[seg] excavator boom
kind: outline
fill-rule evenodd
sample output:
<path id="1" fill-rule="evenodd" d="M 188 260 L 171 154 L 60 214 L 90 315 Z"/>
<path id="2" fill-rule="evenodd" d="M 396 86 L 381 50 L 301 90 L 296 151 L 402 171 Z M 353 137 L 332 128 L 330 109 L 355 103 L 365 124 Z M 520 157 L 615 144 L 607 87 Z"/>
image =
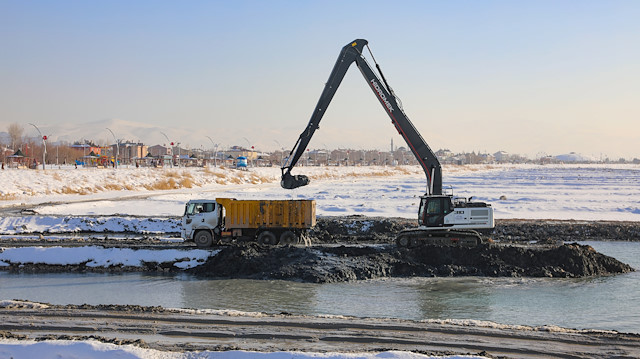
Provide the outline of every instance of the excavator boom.
<path id="1" fill-rule="evenodd" d="M 441 166 L 436 156 L 413 125 L 399 105 L 398 100 L 382 74 L 379 65 L 376 66 L 383 80 L 380 79 L 368 63 L 362 53 L 365 46 L 369 43 L 363 39 L 357 39 L 344 46 L 341 51 L 309 122 L 306 128 L 301 134 L 282 167 L 282 179 L 281 184 L 283 188 L 291 189 L 303 186 L 309 183 L 308 177 L 303 175 L 292 175 L 291 171 L 305 151 L 325 112 L 351 64 L 355 62 L 372 90 L 389 116 L 397 131 L 403 138 L 423 169 L 427 178 L 426 195 L 442 195 L 442 171 Z"/>

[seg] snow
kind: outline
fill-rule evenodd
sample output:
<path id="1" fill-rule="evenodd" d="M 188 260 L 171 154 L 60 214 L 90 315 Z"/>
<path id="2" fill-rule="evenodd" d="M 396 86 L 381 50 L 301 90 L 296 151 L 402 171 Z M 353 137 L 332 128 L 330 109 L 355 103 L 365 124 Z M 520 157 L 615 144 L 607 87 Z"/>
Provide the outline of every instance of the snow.
<path id="1" fill-rule="evenodd" d="M 180 233 L 180 222 L 174 218 L 152 218 L 118 217 L 120 216 L 95 218 L 96 217 L 76 217 L 70 216 L 58 217 L 33 215 L 35 216 L 21 216 L 0 218 L 0 233 L 10 235 L 32 233 L 63 233 L 86 232 L 128 232 L 148 234 Z"/>
<path id="2" fill-rule="evenodd" d="M 310 175 L 310 185 L 293 190 L 285 190 L 279 187 L 280 168 L 253 168 L 249 171 L 215 168 L 147 169 L 128 169 L 4 170 L 0 175 L 0 207 L 33 208 L 39 215 L 26 220 L 26 216 L 0 218 L 0 233 L 10 234 L 64 231 L 105 231 L 126 232 L 128 227 L 144 233 L 178 233 L 177 222 L 164 219 L 181 216 L 186 202 L 191 199 L 202 198 L 231 197 L 241 199 L 316 199 L 318 216 L 358 214 L 372 216 L 415 218 L 420 197 L 426 190 L 425 174 L 416 166 L 382 167 L 344 167 L 297 167 L 293 173 Z M 496 219 L 520 218 L 529 219 L 618 220 L 640 221 L 640 205 L 636 199 L 640 196 L 640 165 L 624 164 L 598 164 L 534 165 L 443 166 L 445 190 L 452 186 L 455 195 L 492 203 Z M 164 182 L 167 178 L 174 179 L 176 190 L 154 189 L 151 184 Z M 71 185 L 85 189 L 86 194 L 62 193 Z M 124 190 L 111 190 L 104 183 L 115 179 Z M 87 220 L 88 215 L 110 217 L 97 220 Z M 62 220 L 45 216 L 68 216 Z M 131 216 L 152 217 L 143 220 Z M 180 182 L 190 186 L 180 187 Z"/>
<path id="3" fill-rule="evenodd" d="M 28 301 L 14 300 L 0 300 L 0 308 L 21 308 L 40 309 L 44 309 L 49 308 L 49 305 L 42 303 L 32 302 Z"/>
<path id="4" fill-rule="evenodd" d="M 0 219 L 0 235 L 21 236 L 40 234 L 93 232 L 130 233 L 175 237 L 179 230 L 179 219 L 188 200 L 198 198 L 231 197 L 241 199 L 316 199 L 318 216 L 357 215 L 415 218 L 420 197 L 425 191 L 425 176 L 420 168 L 411 166 L 389 167 L 368 167 L 299 167 L 293 173 L 309 175 L 312 184 L 292 191 L 281 189 L 279 185 L 280 168 L 253 168 L 247 171 L 218 168 L 195 168 L 161 169 L 137 168 L 101 169 L 67 168 L 40 170 L 0 170 L 0 209 L 34 209 L 37 215 L 24 215 L 6 212 Z M 444 187 L 452 186 L 457 196 L 470 197 L 492 204 L 496 218 L 640 221 L 640 165 L 585 164 L 537 165 L 511 165 L 444 166 Z M 269 358 L 432 358 L 424 355 L 404 352 L 358 353 L 309 353 L 287 352 L 259 353 L 238 351 L 185 353 L 163 352 L 126 345 L 120 346 L 92 341 L 20 341 L 0 338 L 0 359 L 29 357 L 48 358 Z M 0 266 L 24 263 L 39 263 L 64 265 L 85 263 L 89 266 L 142 266 L 146 262 L 173 262 L 178 268 L 192 268 L 217 252 L 204 250 L 138 250 L 85 246 L 75 248 L 47 247 L 0 248 Z M 495 323 L 467 322 L 468 325 L 493 327 Z M 15 301 L 1 300 L 0 305 L 23 305 Z M 448 358 L 480 358 L 465 356 L 449 356 Z M 553 327 L 545 327 L 540 330 L 561 330 Z"/>
<path id="5" fill-rule="evenodd" d="M 232 359 L 259 358 L 268 359 L 300 359 L 311 358 L 334 359 L 375 359 L 379 358 L 392 359 L 420 359 L 435 358 L 460 359 L 464 358 L 471 359 L 475 358 L 479 359 L 486 358 L 482 356 L 428 356 L 409 352 L 395 351 L 388 351 L 377 353 L 318 353 L 296 352 L 260 352 L 238 351 L 213 352 L 209 351 L 180 353 L 172 352 L 166 352 L 129 345 L 117 345 L 90 340 L 84 341 L 52 340 L 41 342 L 26 340 L 20 340 L 0 339 L 0 359 L 17 358 L 62 359 L 69 358 L 89 358 L 96 359 L 109 358 L 136 359 Z"/>
<path id="6" fill-rule="evenodd" d="M 426 323 L 437 324 L 456 325 L 480 328 L 503 329 L 522 331 L 538 331 L 562 333 L 595 333 L 614 334 L 618 332 L 617 331 L 589 329 L 575 329 L 567 328 L 551 325 L 547 325 L 535 327 L 523 325 L 519 325 L 503 324 L 490 321 L 467 319 L 427 319 L 420 321 Z"/>
<path id="7" fill-rule="evenodd" d="M 75 265 L 84 264 L 88 267 L 101 267 L 120 266 L 143 267 L 145 263 L 160 263 L 171 262 L 180 269 L 188 269 L 204 263 L 208 257 L 217 254 L 218 250 L 184 250 L 172 249 L 156 250 L 121 248 L 106 248 L 95 246 L 73 247 L 30 247 L 4 248 L 0 255 L 0 267 L 12 264 L 26 264 L 24 263 L 59 265 Z"/>

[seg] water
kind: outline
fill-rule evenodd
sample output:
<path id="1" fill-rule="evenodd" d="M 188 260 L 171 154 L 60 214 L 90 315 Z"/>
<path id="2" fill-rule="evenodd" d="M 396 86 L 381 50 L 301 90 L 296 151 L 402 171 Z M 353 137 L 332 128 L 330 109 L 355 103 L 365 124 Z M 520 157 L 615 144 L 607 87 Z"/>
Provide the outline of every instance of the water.
<path id="1" fill-rule="evenodd" d="M 384 317 L 414 319 L 463 319 L 486 320 L 504 324 L 547 325 L 584 329 L 601 329 L 640 333 L 640 272 L 612 276 L 578 279 L 484 278 L 419 278 L 374 280 L 351 283 L 315 284 L 279 281 L 233 280 L 210 280 L 194 278 L 188 275 L 118 274 L 16 274 L 0 272 L 0 299 L 21 299 L 59 304 L 132 304 L 184 308 L 228 309 L 252 312 L 349 315 L 363 317 Z M 640 243 L 622 242 L 585 242 L 598 250 L 640 269 Z"/>

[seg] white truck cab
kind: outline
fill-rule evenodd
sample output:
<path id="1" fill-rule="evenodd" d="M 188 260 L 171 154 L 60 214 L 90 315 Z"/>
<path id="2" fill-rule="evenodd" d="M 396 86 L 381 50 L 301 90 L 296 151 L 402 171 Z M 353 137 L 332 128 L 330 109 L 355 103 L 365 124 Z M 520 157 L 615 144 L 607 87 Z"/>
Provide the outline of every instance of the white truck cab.
<path id="1" fill-rule="evenodd" d="M 187 240 L 194 240 L 199 247 L 213 241 L 213 233 L 220 231 L 220 224 L 223 224 L 223 207 L 214 200 L 201 199 L 199 200 L 190 200 L 185 206 L 185 210 L 182 221 L 181 237 Z M 198 238 L 193 237 L 198 232 Z"/>

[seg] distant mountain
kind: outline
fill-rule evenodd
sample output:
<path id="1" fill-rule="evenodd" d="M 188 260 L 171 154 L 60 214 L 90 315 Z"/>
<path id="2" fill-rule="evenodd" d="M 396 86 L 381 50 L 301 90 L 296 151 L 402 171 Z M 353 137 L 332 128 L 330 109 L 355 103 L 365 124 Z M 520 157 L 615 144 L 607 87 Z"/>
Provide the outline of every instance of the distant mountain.
<path id="1" fill-rule="evenodd" d="M 188 136 L 188 132 L 182 129 L 168 128 L 161 128 L 151 125 L 143 123 L 127 121 L 116 119 L 103 120 L 90 122 L 81 125 L 73 124 L 64 124 L 49 128 L 45 127 L 40 129 L 44 133 L 49 132 L 53 141 L 63 141 L 72 142 L 85 139 L 111 144 L 114 143 L 114 134 L 117 140 L 123 141 L 142 142 L 146 144 L 166 144 L 168 136 L 169 141 L 180 142 L 177 138 L 182 138 Z M 113 131 L 113 136 L 107 128 Z M 183 141 L 187 141 L 186 137 Z"/>
<path id="2" fill-rule="evenodd" d="M 118 119 L 106 119 L 104 120 L 94 121 L 81 124 L 68 123 L 53 125 L 39 125 L 38 127 L 42 133 L 48 137 L 49 143 L 62 142 L 67 142 L 71 143 L 85 139 L 101 145 L 115 143 L 113 134 L 106 129 L 108 128 L 112 131 L 117 139 L 123 141 L 141 142 L 152 145 L 157 144 L 166 144 L 170 142 L 176 143 L 180 142 L 184 145 L 188 145 L 192 143 L 206 143 L 208 140 L 204 138 L 195 139 L 194 132 L 179 128 L 162 128 L 147 124 L 138 122 L 126 121 Z M 35 129 L 31 125 L 24 125 L 24 137 L 35 138 L 39 137 Z M 9 138 L 7 131 L 4 131 L 0 133 L 0 141 L 6 144 Z"/>

